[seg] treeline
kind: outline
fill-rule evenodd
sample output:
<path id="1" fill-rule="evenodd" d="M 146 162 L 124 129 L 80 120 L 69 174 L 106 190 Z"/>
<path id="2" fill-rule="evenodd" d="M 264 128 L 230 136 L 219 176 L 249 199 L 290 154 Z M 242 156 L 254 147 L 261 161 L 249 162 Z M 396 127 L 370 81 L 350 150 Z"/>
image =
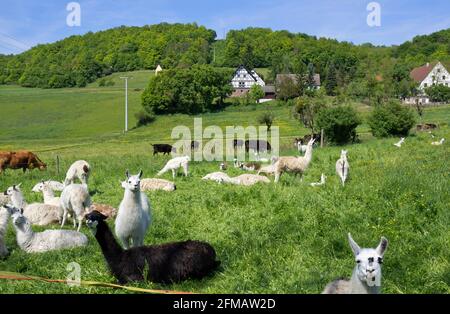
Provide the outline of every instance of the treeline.
<path id="1" fill-rule="evenodd" d="M 95 33 L 90 32 L 82 36 L 73 36 L 51 44 L 39 45 L 17 56 L 0 58 L 0 83 L 13 83 L 28 87 L 56 88 L 77 86 L 82 87 L 100 77 L 116 72 L 143 69 L 153 69 L 160 63 L 164 68 L 177 67 L 186 67 L 196 64 L 205 64 L 210 62 L 210 47 L 216 36 L 216 32 L 194 24 L 171 24 L 163 23 L 157 25 L 138 27 L 121 27 Z"/>
<path id="2" fill-rule="evenodd" d="M 76 86 L 83 86 L 96 79 L 114 72 L 142 69 L 154 69 L 159 63 L 165 68 L 186 68 L 196 64 L 210 64 L 214 66 L 234 68 L 242 64 L 250 68 L 270 68 L 269 77 L 263 78 L 270 83 L 275 81 L 276 74 L 283 73 L 305 74 L 313 71 L 321 75 L 322 83 L 328 94 L 355 93 L 363 97 L 371 94 L 374 89 L 382 93 L 404 94 L 409 88 L 409 72 L 411 68 L 436 60 L 450 64 L 450 28 L 427 36 L 419 36 L 397 47 L 380 47 L 369 44 L 360 45 L 285 31 L 273 31 L 267 28 L 250 28 L 230 31 L 225 40 L 215 41 L 216 35 L 214 31 L 195 24 L 162 24 L 140 27 L 121 27 L 95 33 L 88 33 L 82 36 L 73 36 L 51 44 L 37 46 L 19 55 L 13 56 L 0 56 L 0 84 L 13 83 L 24 86 L 52 88 Z"/>

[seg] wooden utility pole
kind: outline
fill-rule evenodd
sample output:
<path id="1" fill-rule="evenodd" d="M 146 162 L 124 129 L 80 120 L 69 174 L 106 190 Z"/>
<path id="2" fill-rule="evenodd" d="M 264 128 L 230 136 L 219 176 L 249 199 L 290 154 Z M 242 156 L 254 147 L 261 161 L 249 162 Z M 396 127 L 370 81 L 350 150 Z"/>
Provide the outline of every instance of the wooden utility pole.
<path id="1" fill-rule="evenodd" d="M 125 81 L 125 127 L 124 132 L 127 132 L 128 130 L 128 79 L 132 79 L 132 77 L 120 77 L 120 79 L 124 79 Z"/>

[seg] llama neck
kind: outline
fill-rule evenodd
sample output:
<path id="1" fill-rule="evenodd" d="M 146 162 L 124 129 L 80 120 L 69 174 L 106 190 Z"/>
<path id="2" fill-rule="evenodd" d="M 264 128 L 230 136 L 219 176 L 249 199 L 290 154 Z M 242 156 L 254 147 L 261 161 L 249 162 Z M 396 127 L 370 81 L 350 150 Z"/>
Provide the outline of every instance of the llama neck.
<path id="1" fill-rule="evenodd" d="M 19 226 L 15 226 L 16 232 L 16 238 L 18 243 L 22 248 L 26 248 L 30 243 L 34 235 L 31 225 L 28 221 Z"/>
<path id="2" fill-rule="evenodd" d="M 140 204 L 141 200 L 141 193 L 139 190 L 135 191 L 133 191 L 126 189 L 124 195 L 124 201 L 129 202 L 135 203 L 136 204 Z"/>
<path id="3" fill-rule="evenodd" d="M 360 280 L 357 275 L 357 267 L 355 267 L 350 281 L 351 281 L 351 289 L 350 293 L 355 294 L 379 294 L 380 292 L 380 288 L 379 286 L 375 286 L 369 287 L 366 282 Z"/>
<path id="4" fill-rule="evenodd" d="M 4 236 L 6 233 L 6 231 L 10 214 L 9 213 L 6 209 L 0 207 L 0 237 Z"/>
<path id="5" fill-rule="evenodd" d="M 117 242 L 112 233 L 110 229 L 105 222 L 99 222 L 97 226 L 97 230 L 95 236 L 100 246 L 104 256 L 106 260 L 112 269 L 114 267 L 116 262 L 122 254 L 123 250 Z"/>
<path id="6" fill-rule="evenodd" d="M 13 206 L 17 208 L 22 209 L 26 207 L 27 205 L 27 204 L 21 192 L 19 191 L 14 191 L 11 196 L 11 201 Z"/>
<path id="7" fill-rule="evenodd" d="M 306 162 L 306 164 L 309 164 L 311 162 L 312 158 L 312 153 L 313 149 L 311 145 L 310 147 L 309 144 L 306 150 L 305 155 L 304 157 L 303 157 Z"/>
<path id="8" fill-rule="evenodd" d="M 43 194 L 45 204 L 46 203 L 50 200 L 54 198 L 55 197 L 54 194 L 53 190 L 52 190 L 48 188 L 44 188 L 42 192 Z"/>

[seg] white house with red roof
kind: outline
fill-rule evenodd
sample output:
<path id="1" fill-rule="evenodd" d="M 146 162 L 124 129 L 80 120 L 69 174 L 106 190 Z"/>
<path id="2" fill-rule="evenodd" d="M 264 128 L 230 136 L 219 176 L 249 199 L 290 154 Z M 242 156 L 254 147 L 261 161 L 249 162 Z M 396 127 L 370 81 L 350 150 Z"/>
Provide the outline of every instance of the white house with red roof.
<path id="1" fill-rule="evenodd" d="M 450 74 L 441 62 L 436 62 L 432 63 L 428 63 L 420 67 L 415 68 L 410 72 L 410 76 L 415 82 L 419 84 L 418 88 L 422 93 L 416 97 L 411 97 L 405 100 L 406 103 L 412 104 L 419 103 L 426 104 L 430 102 L 428 97 L 425 93 L 425 89 L 434 85 L 444 85 L 450 87 Z"/>

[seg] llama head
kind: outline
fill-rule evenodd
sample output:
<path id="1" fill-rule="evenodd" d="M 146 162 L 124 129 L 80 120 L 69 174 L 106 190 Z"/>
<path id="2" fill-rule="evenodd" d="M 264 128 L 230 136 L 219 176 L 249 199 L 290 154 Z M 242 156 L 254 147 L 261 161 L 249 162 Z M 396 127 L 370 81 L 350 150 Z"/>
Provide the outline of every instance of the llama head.
<path id="1" fill-rule="evenodd" d="M 27 218 L 23 215 L 23 209 L 21 209 L 14 207 L 10 205 L 6 205 L 5 207 L 8 211 L 10 213 L 12 222 L 14 226 L 20 230 L 24 231 L 26 227 L 27 228 L 31 227 L 31 225 Z"/>
<path id="2" fill-rule="evenodd" d="M 308 145 L 307 143 L 308 148 L 312 148 L 312 147 L 316 140 L 315 138 L 311 138 L 311 139 L 308 143 Z"/>
<path id="3" fill-rule="evenodd" d="M 343 157 L 347 158 L 348 151 L 346 150 L 341 150 L 341 158 L 345 158 Z"/>
<path id="4" fill-rule="evenodd" d="M 45 190 L 43 189 L 48 189 L 50 188 L 49 183 L 50 182 L 45 182 L 44 180 L 40 180 L 42 181 L 40 182 L 33 187 L 32 191 L 35 192 L 41 192 Z"/>
<path id="5" fill-rule="evenodd" d="M 99 212 L 95 210 L 85 215 L 86 223 L 87 225 L 95 235 L 96 231 L 97 231 L 97 227 L 100 222 L 102 222 L 107 219 L 107 217 Z"/>
<path id="6" fill-rule="evenodd" d="M 350 246 L 355 256 L 356 266 L 356 273 L 359 280 L 365 283 L 370 287 L 377 286 L 381 286 L 381 266 L 383 262 L 383 257 L 388 245 L 388 241 L 386 238 L 382 237 L 380 242 L 376 249 L 368 248 L 361 248 L 353 239 L 349 232 L 348 237 Z"/>
<path id="7" fill-rule="evenodd" d="M 4 193 L 4 195 L 12 196 L 13 194 L 17 192 L 21 192 L 20 188 L 21 184 L 20 182 L 18 185 L 14 185 L 8 188 Z"/>
<path id="8" fill-rule="evenodd" d="M 140 183 L 143 173 L 142 169 L 137 175 L 130 175 L 128 170 L 126 171 L 126 175 L 127 179 L 121 183 L 123 188 L 134 192 L 140 190 Z"/>

